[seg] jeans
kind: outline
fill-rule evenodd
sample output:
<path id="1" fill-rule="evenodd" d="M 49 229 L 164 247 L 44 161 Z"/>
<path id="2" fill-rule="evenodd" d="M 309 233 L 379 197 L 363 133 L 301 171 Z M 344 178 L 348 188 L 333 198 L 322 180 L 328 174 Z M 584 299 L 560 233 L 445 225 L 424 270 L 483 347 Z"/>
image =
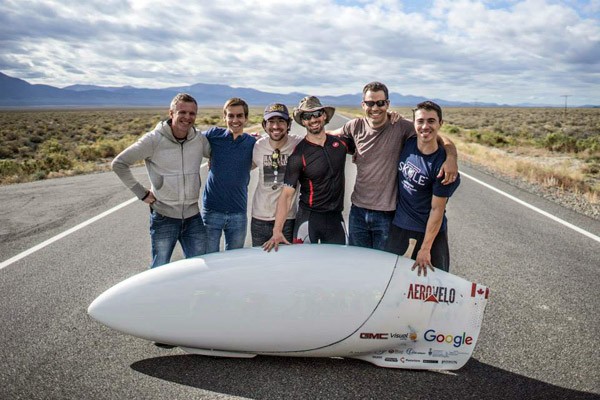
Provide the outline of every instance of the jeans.
<path id="1" fill-rule="evenodd" d="M 252 218 L 251 221 L 251 225 L 252 247 L 261 246 L 272 237 L 273 233 L 273 229 L 275 221 L 268 221 Z M 285 238 L 291 243 L 293 242 L 294 219 L 287 219 L 284 224 L 283 229 L 283 233 Z"/>
<path id="2" fill-rule="evenodd" d="M 246 213 L 236 213 L 222 212 L 206 209 L 204 209 L 202 214 L 206 228 L 207 238 L 206 253 L 212 253 L 220 251 L 220 242 L 223 231 L 225 235 L 225 250 L 229 250 L 243 248 L 245 241 L 247 229 L 247 217 Z"/>
<path id="3" fill-rule="evenodd" d="M 384 251 L 388 238 L 390 226 L 395 214 L 395 211 L 379 211 L 367 209 L 352 205 L 349 216 L 349 245 L 376 249 Z"/>
<path id="4" fill-rule="evenodd" d="M 181 219 L 166 217 L 151 209 L 150 220 L 150 230 L 152 254 L 152 263 L 150 268 L 154 268 L 169 263 L 175 246 L 178 241 L 182 247 L 184 255 L 187 258 L 205 254 L 206 250 L 206 230 L 202 218 L 200 214 L 186 219 Z"/>

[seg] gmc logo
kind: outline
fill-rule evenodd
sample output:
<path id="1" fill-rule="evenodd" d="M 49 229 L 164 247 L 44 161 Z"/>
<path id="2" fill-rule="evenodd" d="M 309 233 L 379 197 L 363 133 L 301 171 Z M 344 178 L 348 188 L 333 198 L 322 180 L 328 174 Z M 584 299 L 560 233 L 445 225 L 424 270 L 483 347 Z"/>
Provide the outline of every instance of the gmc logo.
<path id="1" fill-rule="evenodd" d="M 388 333 L 360 333 L 360 338 L 363 339 L 380 339 L 387 340 L 388 338 Z"/>

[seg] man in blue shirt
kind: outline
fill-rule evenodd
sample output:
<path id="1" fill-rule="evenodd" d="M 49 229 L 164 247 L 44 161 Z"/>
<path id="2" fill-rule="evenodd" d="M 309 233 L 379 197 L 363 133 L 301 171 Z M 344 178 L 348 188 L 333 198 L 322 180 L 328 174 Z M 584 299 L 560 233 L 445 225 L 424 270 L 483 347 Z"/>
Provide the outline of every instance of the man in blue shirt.
<path id="1" fill-rule="evenodd" d="M 442 178 L 438 177 L 440 169 L 446 159 L 446 151 L 437 143 L 438 132 L 443 123 L 441 108 L 434 102 L 426 101 L 418 104 L 414 112 L 414 125 L 417 135 L 407 139 L 401 152 L 398 170 L 398 199 L 396 212 L 390 230 L 386 250 L 398 254 L 404 254 L 408 248 L 410 239 L 416 239 L 416 245 L 411 256 L 416 261 L 412 269 L 418 268 L 418 275 L 427 274 L 427 268 L 435 267 L 445 271 L 449 271 L 449 252 L 446 228 L 445 208 L 448 199 L 460 184 L 460 178 L 447 185 L 442 184 Z"/>
<path id="2" fill-rule="evenodd" d="M 218 252 L 222 233 L 225 233 L 225 250 L 235 249 L 244 247 L 247 229 L 247 201 L 253 150 L 256 139 L 243 131 L 248 118 L 248 105 L 244 100 L 237 98 L 231 98 L 224 104 L 223 113 L 227 128 L 214 127 L 203 133 L 209 141 L 211 148 L 210 168 L 203 196 L 203 217 L 206 228 L 207 238 L 207 253 Z"/>

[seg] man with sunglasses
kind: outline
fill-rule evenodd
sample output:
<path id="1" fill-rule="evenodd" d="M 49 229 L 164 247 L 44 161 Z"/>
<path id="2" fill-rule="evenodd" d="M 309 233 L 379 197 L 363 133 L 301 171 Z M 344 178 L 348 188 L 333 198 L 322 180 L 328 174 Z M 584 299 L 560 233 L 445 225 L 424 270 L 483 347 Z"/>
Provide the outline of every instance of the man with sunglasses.
<path id="1" fill-rule="evenodd" d="M 389 102 L 388 88 L 381 82 L 370 82 L 363 89 L 362 107 L 366 117 L 350 120 L 341 128 L 330 133 L 347 135 L 353 139 L 356 145 L 356 153 L 354 159 L 357 169 L 356 181 L 351 198 L 352 204 L 349 217 L 349 245 L 385 250 L 390 227 L 396 209 L 397 193 L 398 160 L 402 146 L 406 139 L 416 134 L 413 125 L 409 120 L 401 119 L 392 123 L 388 114 Z M 439 137 L 439 143 L 446 148 L 447 160 L 440 170 L 440 176 L 444 175 L 443 185 L 454 181 L 458 174 L 456 150 L 451 141 Z"/>
<path id="2" fill-rule="evenodd" d="M 256 142 L 253 152 L 253 168 L 259 167 L 259 176 L 252 203 L 251 234 L 253 246 L 261 246 L 271 238 L 275 221 L 276 205 L 283 188 L 283 181 L 288 159 L 297 144 L 302 141 L 302 137 L 289 134 L 292 122 L 287 108 L 284 104 L 274 103 L 267 106 L 264 111 L 262 125 L 268 136 L 260 139 Z M 293 195 L 293 204 L 290 208 L 283 226 L 283 234 L 287 241 L 292 242 L 293 232 L 297 206 L 297 195 Z"/>
<path id="3" fill-rule="evenodd" d="M 344 172 L 346 155 L 354 153 L 354 144 L 351 139 L 345 136 L 326 135 L 325 126 L 333 116 L 335 108 L 322 106 L 318 98 L 313 96 L 307 96 L 300 101 L 299 105 L 294 111 L 294 120 L 306 128 L 307 135 L 296 147 L 288 161 L 284 179 L 284 186 L 277 203 L 275 223 L 272 237 L 262 246 L 265 251 L 277 250 L 280 243 L 290 244 L 283 234 L 283 226 L 291 204 L 298 182 L 300 183 L 300 196 L 294 231 L 294 243 L 319 243 L 346 244 L 346 232 L 342 212 L 343 208 L 345 179 Z"/>

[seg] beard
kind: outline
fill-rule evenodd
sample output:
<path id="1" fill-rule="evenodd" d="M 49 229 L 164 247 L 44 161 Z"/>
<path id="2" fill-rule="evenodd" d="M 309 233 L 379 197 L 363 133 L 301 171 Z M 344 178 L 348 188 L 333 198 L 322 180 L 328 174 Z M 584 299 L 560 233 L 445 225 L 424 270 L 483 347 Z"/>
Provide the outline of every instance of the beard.
<path id="1" fill-rule="evenodd" d="M 309 127 L 307 129 L 308 132 L 312 134 L 318 134 L 322 132 L 324 128 L 324 125 L 319 124 L 319 126 L 313 128 Z"/>

